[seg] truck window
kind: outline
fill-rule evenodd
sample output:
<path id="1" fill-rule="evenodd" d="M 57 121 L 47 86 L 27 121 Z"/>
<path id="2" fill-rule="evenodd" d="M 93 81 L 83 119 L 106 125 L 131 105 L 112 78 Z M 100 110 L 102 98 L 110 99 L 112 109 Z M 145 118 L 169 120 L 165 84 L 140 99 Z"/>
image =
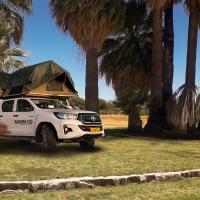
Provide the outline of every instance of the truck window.
<path id="1" fill-rule="evenodd" d="M 27 112 L 34 111 L 34 109 L 32 105 L 26 100 L 18 100 L 17 103 L 17 110 L 16 108 L 17 112 Z"/>
<path id="2" fill-rule="evenodd" d="M 2 105 L 2 112 L 13 112 L 14 100 L 8 100 L 10 101 L 5 101 Z"/>
<path id="3" fill-rule="evenodd" d="M 67 109 L 68 107 L 61 103 L 57 101 L 50 99 L 31 99 L 31 100 L 38 108 L 45 109 Z"/>

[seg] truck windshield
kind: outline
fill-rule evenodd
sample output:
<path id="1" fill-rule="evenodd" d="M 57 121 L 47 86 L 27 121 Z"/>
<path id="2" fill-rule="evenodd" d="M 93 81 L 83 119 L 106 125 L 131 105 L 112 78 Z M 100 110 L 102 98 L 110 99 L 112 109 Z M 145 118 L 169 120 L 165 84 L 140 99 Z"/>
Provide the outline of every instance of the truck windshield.
<path id="1" fill-rule="evenodd" d="M 31 99 L 31 100 L 38 108 L 45 109 L 66 109 L 69 108 L 65 105 L 55 100 L 49 99 Z"/>

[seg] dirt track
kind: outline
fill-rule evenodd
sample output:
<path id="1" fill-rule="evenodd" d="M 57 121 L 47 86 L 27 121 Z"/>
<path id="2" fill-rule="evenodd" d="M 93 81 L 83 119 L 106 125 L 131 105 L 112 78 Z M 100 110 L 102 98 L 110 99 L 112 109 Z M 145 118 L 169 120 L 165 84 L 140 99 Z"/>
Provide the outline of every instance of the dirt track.
<path id="1" fill-rule="evenodd" d="M 126 128 L 128 125 L 128 116 L 126 115 L 101 115 L 102 120 L 105 127 L 106 128 Z M 147 116 L 141 116 L 143 123 L 143 127 L 146 123 L 148 118 Z"/>

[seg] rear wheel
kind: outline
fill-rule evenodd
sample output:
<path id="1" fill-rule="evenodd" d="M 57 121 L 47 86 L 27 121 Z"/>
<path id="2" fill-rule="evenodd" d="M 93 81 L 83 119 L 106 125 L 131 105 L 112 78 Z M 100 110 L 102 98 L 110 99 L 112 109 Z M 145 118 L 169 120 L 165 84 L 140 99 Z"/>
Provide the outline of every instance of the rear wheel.
<path id="1" fill-rule="evenodd" d="M 44 125 L 41 129 L 41 133 L 43 146 L 45 151 L 52 152 L 56 150 L 56 139 L 54 130 L 49 126 L 48 125 Z"/>
<path id="2" fill-rule="evenodd" d="M 79 141 L 80 147 L 85 150 L 89 150 L 94 148 L 95 144 L 95 140 L 88 140 L 84 141 Z"/>

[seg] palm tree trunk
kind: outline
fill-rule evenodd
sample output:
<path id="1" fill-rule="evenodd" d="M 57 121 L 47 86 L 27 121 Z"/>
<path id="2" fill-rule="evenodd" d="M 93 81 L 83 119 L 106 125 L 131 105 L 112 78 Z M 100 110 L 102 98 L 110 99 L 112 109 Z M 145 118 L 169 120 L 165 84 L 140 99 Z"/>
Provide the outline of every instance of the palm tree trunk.
<path id="1" fill-rule="evenodd" d="M 199 13 L 199 9 L 198 5 L 199 4 L 195 5 L 195 1 L 190 3 L 189 11 L 190 9 L 189 24 L 188 34 L 187 59 L 186 72 L 185 85 L 180 87 L 175 93 L 173 96 L 171 104 L 169 108 L 168 118 L 169 122 L 173 125 L 175 130 L 179 133 L 183 134 L 187 134 L 190 130 L 192 130 L 196 128 L 196 124 L 199 122 L 198 115 L 196 112 L 196 110 L 198 106 L 196 106 L 198 97 L 199 95 L 196 88 L 195 83 L 196 63 L 197 43 L 198 31 Z"/>
<path id="2" fill-rule="evenodd" d="M 142 129 L 142 122 L 140 116 L 139 110 L 135 107 L 134 108 L 129 114 L 128 117 L 128 130 L 133 131 L 141 131 Z"/>
<path id="3" fill-rule="evenodd" d="M 153 130 L 155 128 L 162 128 L 163 116 L 163 111 L 162 113 L 163 107 L 163 86 L 162 88 L 163 80 L 163 42 L 162 21 L 162 13 L 163 13 L 162 9 L 154 9 L 153 14 L 153 36 L 152 43 L 153 41 L 152 51 L 152 73 L 151 88 L 151 92 L 153 99 L 151 103 L 149 119 L 147 125 L 147 131 Z"/>
<path id="4" fill-rule="evenodd" d="M 172 95 L 173 91 L 172 87 L 173 83 L 174 64 L 173 62 L 174 58 L 174 34 L 173 15 L 173 0 L 171 0 L 171 2 L 170 6 L 165 9 L 165 18 L 164 41 L 164 45 L 165 49 L 164 56 L 164 62 L 163 81 L 163 99 L 164 109 L 166 108 L 166 104 L 169 100 Z"/>
<path id="5" fill-rule="evenodd" d="M 186 72 L 186 77 L 185 82 L 186 86 L 194 86 L 195 84 L 196 65 L 196 58 L 197 46 L 198 28 L 199 13 L 198 7 L 194 6 L 196 5 L 191 5 L 190 8 L 189 24 L 188 41 L 187 59 Z"/>
<path id="6" fill-rule="evenodd" d="M 94 111 L 98 113 L 99 113 L 99 109 L 98 90 L 98 54 L 96 49 L 90 49 L 92 50 L 88 50 L 86 54 L 86 79 L 85 98 L 85 109 L 88 110 Z"/>

